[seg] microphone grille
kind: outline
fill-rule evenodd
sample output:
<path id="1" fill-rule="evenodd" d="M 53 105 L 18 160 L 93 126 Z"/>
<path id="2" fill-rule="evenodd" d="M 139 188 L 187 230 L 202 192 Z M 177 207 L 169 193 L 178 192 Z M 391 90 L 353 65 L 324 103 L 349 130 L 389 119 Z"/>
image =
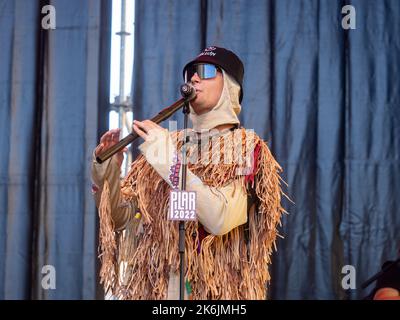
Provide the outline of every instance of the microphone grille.
<path id="1" fill-rule="evenodd" d="M 181 94 L 185 99 L 192 98 L 193 95 L 195 95 L 195 90 L 194 86 L 189 83 L 184 83 L 186 84 L 181 85 L 180 92 L 181 90 Z"/>

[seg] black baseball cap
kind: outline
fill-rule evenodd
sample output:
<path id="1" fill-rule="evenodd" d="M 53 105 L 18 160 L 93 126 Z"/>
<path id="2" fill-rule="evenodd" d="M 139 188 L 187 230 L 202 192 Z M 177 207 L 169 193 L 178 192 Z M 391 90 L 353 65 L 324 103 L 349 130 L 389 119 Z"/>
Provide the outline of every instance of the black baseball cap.
<path id="1" fill-rule="evenodd" d="M 205 49 L 193 60 L 186 64 L 183 70 L 183 77 L 185 77 L 185 72 L 188 67 L 194 64 L 201 63 L 209 63 L 221 68 L 231 76 L 235 79 L 240 86 L 239 102 L 241 102 L 243 97 L 243 88 L 242 86 L 244 74 L 244 66 L 241 60 L 236 54 L 231 51 L 224 48 L 214 46 L 210 46 Z"/>

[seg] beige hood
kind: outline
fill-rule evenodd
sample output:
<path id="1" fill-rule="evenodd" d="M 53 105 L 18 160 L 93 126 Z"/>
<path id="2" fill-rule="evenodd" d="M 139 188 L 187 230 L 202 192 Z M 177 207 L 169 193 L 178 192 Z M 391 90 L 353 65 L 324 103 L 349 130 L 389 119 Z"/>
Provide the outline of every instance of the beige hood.
<path id="1" fill-rule="evenodd" d="M 239 95 L 240 87 L 238 83 L 222 69 L 223 74 L 224 84 L 223 90 L 220 98 L 216 106 L 208 112 L 198 116 L 190 104 L 190 119 L 193 125 L 193 130 L 197 132 L 211 129 L 223 124 L 239 124 L 240 122 L 237 116 L 241 112 L 241 107 L 239 103 Z"/>

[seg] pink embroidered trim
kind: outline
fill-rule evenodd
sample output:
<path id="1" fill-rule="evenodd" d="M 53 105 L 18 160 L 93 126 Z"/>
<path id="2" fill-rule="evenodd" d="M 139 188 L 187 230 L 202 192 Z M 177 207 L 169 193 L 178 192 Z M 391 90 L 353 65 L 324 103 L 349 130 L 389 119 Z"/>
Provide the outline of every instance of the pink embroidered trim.
<path id="1" fill-rule="evenodd" d="M 181 164 L 180 160 L 176 152 L 175 153 L 173 160 L 174 166 L 173 164 L 170 168 L 170 172 L 169 179 L 174 189 L 178 189 L 179 187 L 179 175 Z"/>

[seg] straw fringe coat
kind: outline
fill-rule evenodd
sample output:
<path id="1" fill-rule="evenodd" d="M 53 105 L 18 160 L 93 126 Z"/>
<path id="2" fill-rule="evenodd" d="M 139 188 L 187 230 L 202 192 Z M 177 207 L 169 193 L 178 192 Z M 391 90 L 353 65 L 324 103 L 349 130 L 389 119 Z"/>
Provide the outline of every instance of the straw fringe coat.
<path id="1" fill-rule="evenodd" d="M 242 128 L 238 128 L 228 134 L 213 140 L 217 142 L 217 147 L 211 147 L 211 139 L 202 149 L 201 161 L 188 164 L 188 169 L 202 180 L 203 184 L 215 190 L 233 182 L 247 193 L 256 196 L 247 213 L 247 222 L 222 235 L 201 232 L 202 226 L 199 221 L 186 223 L 186 247 L 185 252 L 186 280 L 191 292 L 188 299 L 267 299 L 267 286 L 270 279 L 269 267 L 278 234 L 277 228 L 285 211 L 281 205 L 282 192 L 280 175 L 282 168 L 274 158 L 265 142 L 253 132 Z M 129 172 L 121 184 L 121 196 L 123 202 L 133 204 L 134 208 L 123 230 L 116 231 L 113 222 L 110 201 L 110 188 L 109 181 L 105 181 L 102 189 L 99 207 L 100 225 L 100 252 L 101 266 L 100 277 L 105 289 L 120 299 L 167 299 L 169 282 L 172 274 L 179 274 L 178 233 L 177 223 L 166 219 L 169 203 L 169 194 L 171 187 L 148 162 L 142 154 L 132 164 Z M 183 139 L 183 131 L 169 133 L 175 147 L 180 153 Z M 243 170 L 243 164 L 240 160 L 240 155 L 250 160 L 250 171 Z M 193 156 L 199 149 L 197 144 L 188 145 L 188 157 Z M 219 150 L 219 161 L 215 161 L 215 150 Z"/>

